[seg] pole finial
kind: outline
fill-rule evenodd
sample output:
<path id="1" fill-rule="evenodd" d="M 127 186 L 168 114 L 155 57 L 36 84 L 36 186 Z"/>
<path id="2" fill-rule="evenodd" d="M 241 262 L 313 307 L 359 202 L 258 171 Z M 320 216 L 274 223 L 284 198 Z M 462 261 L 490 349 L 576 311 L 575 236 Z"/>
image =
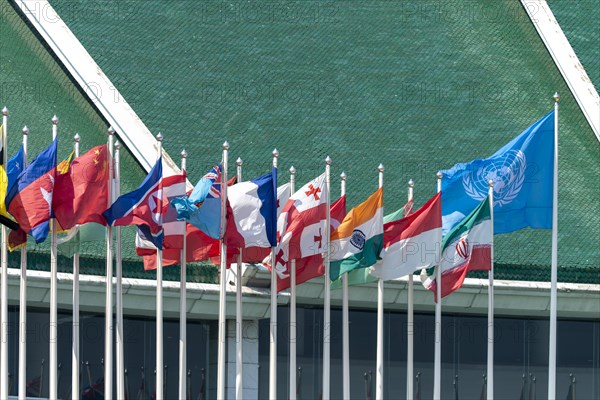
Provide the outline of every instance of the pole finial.
<path id="1" fill-rule="evenodd" d="M 229 141 L 225 141 L 222 146 L 223 150 L 229 150 L 230 146 L 228 142 Z"/>
<path id="2" fill-rule="evenodd" d="M 325 160 L 326 165 L 330 165 L 332 164 L 332 160 L 328 155 Z"/>
<path id="3" fill-rule="evenodd" d="M 183 149 L 180 154 L 182 158 L 187 158 L 188 154 L 186 150 L 184 149 Z"/>
<path id="4" fill-rule="evenodd" d="M 243 164 L 243 159 L 242 161 L 241 157 L 238 157 L 236 161 L 236 163 L 238 166 L 242 166 Z"/>
<path id="5" fill-rule="evenodd" d="M 347 174 L 344 172 L 343 171 L 340 175 L 341 180 L 345 181 L 347 178 Z"/>
<path id="6" fill-rule="evenodd" d="M 111 126 L 109 126 L 107 130 L 107 134 L 110 136 L 114 135 L 115 133 L 115 131 L 113 127 Z"/>
<path id="7" fill-rule="evenodd" d="M 408 182 L 408 186 L 411 188 L 415 187 L 414 186 L 414 182 L 413 179 L 410 179 Z"/>
<path id="8" fill-rule="evenodd" d="M 55 115 L 54 115 L 51 120 L 52 122 L 53 123 L 51 124 L 58 125 L 59 121 L 59 118 Z"/>
<path id="9" fill-rule="evenodd" d="M 74 141 L 77 143 L 79 143 L 81 139 L 80 135 L 78 134 L 80 133 L 76 133 L 74 136 Z"/>
<path id="10" fill-rule="evenodd" d="M 294 166 L 291 166 L 289 170 L 290 174 L 294 175 L 296 172 L 296 170 Z"/>
<path id="11" fill-rule="evenodd" d="M 384 167 L 382 163 L 380 163 L 378 167 L 379 172 L 384 172 Z"/>
<path id="12" fill-rule="evenodd" d="M 120 142 L 120 141 L 117 140 L 115 144 L 115 146 L 116 150 L 120 150 L 122 146 Z"/>
<path id="13" fill-rule="evenodd" d="M 277 158 L 279 155 L 279 151 L 275 148 L 272 153 L 273 157 Z"/>
<path id="14" fill-rule="evenodd" d="M 438 179 L 442 179 L 442 175 L 443 176 L 441 171 L 438 171 L 436 174 L 436 175 Z"/>
<path id="15" fill-rule="evenodd" d="M 556 104 L 557 103 L 560 101 L 560 96 L 556 91 L 553 97 L 553 98 Z"/>
<path id="16" fill-rule="evenodd" d="M 491 179 L 488 180 L 488 185 L 490 188 L 494 187 L 494 181 Z"/>
<path id="17" fill-rule="evenodd" d="M 8 116 L 9 112 L 8 108 L 5 105 L 2 110 L 2 115 L 4 116 Z"/>
<path id="18" fill-rule="evenodd" d="M 158 134 L 156 136 L 157 141 L 162 142 L 164 138 L 161 132 L 158 132 Z"/>
<path id="19" fill-rule="evenodd" d="M 26 126 L 24 126 L 22 130 L 23 134 L 24 135 L 28 135 L 29 133 L 29 128 Z"/>

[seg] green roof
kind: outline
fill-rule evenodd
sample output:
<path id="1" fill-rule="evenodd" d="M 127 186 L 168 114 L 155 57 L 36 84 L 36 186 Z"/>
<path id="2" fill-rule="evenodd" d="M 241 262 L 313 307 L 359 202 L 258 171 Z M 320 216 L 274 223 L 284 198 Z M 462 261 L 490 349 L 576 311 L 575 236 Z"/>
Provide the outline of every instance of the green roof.
<path id="1" fill-rule="evenodd" d="M 600 212 L 599 144 L 521 5 L 510 0 L 495 1 L 493 14 L 484 0 L 466 2 L 463 9 L 438 2 L 404 2 L 372 1 L 270 3 L 169 1 L 102 3 L 91 12 L 84 1 L 51 0 L 52 5 L 152 132 L 163 131 L 165 147 L 175 158 L 184 147 L 188 152 L 188 176 L 194 182 L 221 158 L 221 142 L 229 140 L 232 159 L 243 158 L 245 178 L 268 171 L 274 146 L 280 151 L 280 181 L 287 181 L 287 168 L 296 166 L 299 185 L 321 172 L 326 155 L 333 157 L 333 177 L 344 171 L 348 174 L 348 206 L 355 206 L 377 188 L 377 167 L 380 162 L 385 165 L 385 207 L 389 212 L 402 206 L 406 198 L 406 182 L 415 179 L 415 198 L 418 206 L 435 193 L 435 171 L 491 154 L 551 109 L 554 91 L 561 93 L 559 161 L 559 277 L 562 281 L 600 283 Z M 549 280 L 550 231 L 526 230 L 496 237 L 496 276 L 508 279 Z M 3 42 L 3 59 L 15 63 L 28 75 L 31 68 L 50 70 L 51 58 L 9 11 L 14 36 Z M 73 119 L 72 132 L 93 124 L 99 142 L 106 126 L 79 94 L 70 90 L 39 99 L 27 117 L 42 125 L 54 111 L 44 109 L 65 102 L 86 118 Z M 141 170 L 131 167 L 135 172 L 125 178 L 131 188 L 141 180 Z M 17 44 L 40 48 L 25 55 Z M 23 106 L 2 95 L 15 111 Z M 36 78 L 44 82 L 50 74 L 40 73 Z M 63 80 L 65 73 L 55 67 Z M 589 12 L 599 14 L 594 6 Z"/>

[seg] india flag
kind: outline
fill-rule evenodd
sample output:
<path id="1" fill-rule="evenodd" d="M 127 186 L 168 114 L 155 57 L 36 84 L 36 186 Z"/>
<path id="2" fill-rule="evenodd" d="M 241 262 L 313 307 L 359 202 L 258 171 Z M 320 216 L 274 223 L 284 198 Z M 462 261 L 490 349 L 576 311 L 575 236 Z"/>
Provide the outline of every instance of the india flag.
<path id="1" fill-rule="evenodd" d="M 492 266 L 491 250 L 493 243 L 493 227 L 490 215 L 489 199 L 487 198 L 460 223 L 453 228 L 445 237 L 442 246 L 442 258 L 440 262 L 442 284 L 441 293 L 442 298 L 461 287 L 468 272 L 478 270 L 490 270 Z M 426 288 L 433 291 L 437 295 L 436 274 L 426 277 L 423 284 Z"/>
<path id="2" fill-rule="evenodd" d="M 374 264 L 379 258 L 383 245 L 383 188 L 379 188 L 376 192 L 369 197 L 366 201 L 350 211 L 336 230 L 331 234 L 330 273 L 331 280 L 335 280 L 342 274 L 352 270 L 369 267 Z"/>

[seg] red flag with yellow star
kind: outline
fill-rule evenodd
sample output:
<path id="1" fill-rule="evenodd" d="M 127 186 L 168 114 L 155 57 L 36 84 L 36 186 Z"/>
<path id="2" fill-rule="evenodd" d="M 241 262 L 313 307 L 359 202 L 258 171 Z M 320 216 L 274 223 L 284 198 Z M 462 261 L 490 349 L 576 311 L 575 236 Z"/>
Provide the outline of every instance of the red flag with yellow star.
<path id="1" fill-rule="evenodd" d="M 108 182 L 107 145 L 101 145 L 93 148 L 86 153 L 71 162 L 68 173 L 57 175 L 54 189 L 53 204 L 53 213 L 61 228 L 67 230 L 78 224 L 82 224 L 90 222 L 106 225 L 106 221 L 102 215 L 108 206 Z"/>

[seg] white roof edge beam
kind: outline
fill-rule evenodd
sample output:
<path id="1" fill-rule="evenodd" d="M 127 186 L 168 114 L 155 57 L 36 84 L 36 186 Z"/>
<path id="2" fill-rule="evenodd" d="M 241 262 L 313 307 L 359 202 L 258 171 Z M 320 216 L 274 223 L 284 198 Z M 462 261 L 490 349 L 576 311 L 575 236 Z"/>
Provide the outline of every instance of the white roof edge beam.
<path id="1" fill-rule="evenodd" d="M 554 62 L 559 70 L 598 140 L 600 141 L 600 98 L 598 93 L 550 8 L 546 0 L 521 0 L 522 4 Z"/>
<path id="2" fill-rule="evenodd" d="M 17 0 L 16 4 L 39 35 L 67 70 L 83 92 L 115 130 L 121 140 L 144 169 L 148 172 L 155 163 L 158 149 L 156 140 L 154 136 L 104 73 L 47 0 Z M 163 172 L 165 176 L 177 174 L 181 171 L 163 148 Z"/>

